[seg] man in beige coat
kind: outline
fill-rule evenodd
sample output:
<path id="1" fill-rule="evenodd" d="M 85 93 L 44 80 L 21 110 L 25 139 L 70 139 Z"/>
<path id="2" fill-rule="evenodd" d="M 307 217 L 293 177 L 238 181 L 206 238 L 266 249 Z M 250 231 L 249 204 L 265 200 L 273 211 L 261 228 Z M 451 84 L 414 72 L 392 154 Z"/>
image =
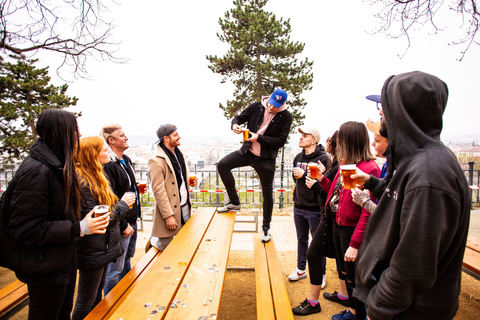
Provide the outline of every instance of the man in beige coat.
<path id="1" fill-rule="evenodd" d="M 192 207 L 189 192 L 189 169 L 186 164 L 185 159 L 178 147 L 181 143 L 177 128 L 171 124 L 163 124 L 157 131 L 157 135 L 160 140 L 157 146 L 156 154 L 148 160 L 148 173 L 155 201 L 155 206 L 152 232 L 150 241 L 151 245 L 162 251 L 166 248 L 183 225 L 187 222 L 190 217 Z M 195 179 L 193 186 L 198 183 Z"/>

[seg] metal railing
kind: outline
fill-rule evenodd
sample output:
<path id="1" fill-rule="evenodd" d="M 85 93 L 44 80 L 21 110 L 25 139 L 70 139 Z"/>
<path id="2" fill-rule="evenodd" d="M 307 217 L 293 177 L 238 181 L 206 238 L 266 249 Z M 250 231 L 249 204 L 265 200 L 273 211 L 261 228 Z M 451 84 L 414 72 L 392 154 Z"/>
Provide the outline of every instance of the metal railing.
<path id="1" fill-rule="evenodd" d="M 228 196 L 226 195 L 225 188 L 216 169 L 216 164 L 207 164 L 203 165 L 190 165 L 190 173 L 196 175 L 198 180 L 198 184 L 196 188 L 191 188 L 192 203 L 197 207 L 208 206 L 221 206 L 228 202 Z M 242 208 L 249 209 L 259 208 L 262 204 L 262 196 L 261 192 L 260 181 L 254 169 L 250 167 L 243 167 L 232 170 L 235 180 Z M 284 170 L 283 173 L 277 167 L 274 180 L 274 208 L 282 209 L 289 206 L 293 206 L 293 193 L 294 183 L 291 170 Z M 136 165 L 135 169 L 138 180 L 149 183 L 147 171 L 147 168 L 140 165 Z M 148 193 L 143 196 L 145 205 L 154 203 L 153 197 Z"/>
<path id="2" fill-rule="evenodd" d="M 191 173 L 197 175 L 199 185 L 192 191 L 192 201 L 197 207 L 206 206 L 220 206 L 227 202 L 227 199 L 224 186 L 216 170 L 216 164 L 207 164 L 203 165 L 192 165 L 190 168 Z M 241 202 L 243 208 L 254 208 L 261 207 L 262 198 L 259 179 L 254 170 L 250 167 L 242 167 L 232 171 L 235 178 L 237 188 L 240 192 L 239 195 Z M 294 187 L 291 169 L 286 169 L 282 172 L 279 166 L 275 172 L 274 185 L 274 206 L 281 209 L 285 206 L 293 206 L 293 192 L 291 191 Z M 469 162 L 467 163 L 460 163 L 472 192 L 472 205 L 480 205 L 480 163 Z M 4 191 L 7 187 L 9 182 L 18 168 L 18 165 L 0 165 L 0 192 Z M 146 165 L 142 165 L 136 164 L 136 171 L 137 181 L 140 181 L 149 183 Z M 154 203 L 153 197 L 149 192 L 142 197 L 144 205 L 148 206 Z"/>

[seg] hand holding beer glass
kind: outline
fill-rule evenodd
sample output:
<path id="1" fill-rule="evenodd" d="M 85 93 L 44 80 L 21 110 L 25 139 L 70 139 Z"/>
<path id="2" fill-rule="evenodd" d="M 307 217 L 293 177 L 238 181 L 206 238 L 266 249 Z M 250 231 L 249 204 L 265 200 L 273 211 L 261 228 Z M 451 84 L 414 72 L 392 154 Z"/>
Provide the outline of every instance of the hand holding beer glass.
<path id="1" fill-rule="evenodd" d="M 189 178 L 189 184 L 192 188 L 193 187 L 197 186 L 198 182 L 197 176 L 195 175 L 190 175 Z"/>
<path id="2" fill-rule="evenodd" d="M 136 195 L 135 192 L 125 192 L 121 200 L 125 202 L 129 207 L 131 209 L 133 208 L 133 204 L 134 204 L 136 199 Z"/>
<path id="3" fill-rule="evenodd" d="M 310 177 L 319 181 L 321 181 L 323 178 L 323 174 L 326 170 L 325 166 L 322 164 L 320 160 L 319 160 L 317 164 L 313 163 L 310 163 L 308 164 L 309 176 Z"/>
<path id="4" fill-rule="evenodd" d="M 293 168 L 293 174 L 296 179 L 297 179 L 301 178 L 304 174 L 307 168 L 307 163 L 302 162 L 298 162 L 295 168 Z"/>
<path id="5" fill-rule="evenodd" d="M 137 186 L 139 194 L 143 194 L 146 193 L 147 189 L 147 183 L 138 183 Z"/>
<path id="6" fill-rule="evenodd" d="M 341 165 L 340 167 L 343 183 L 345 189 L 355 189 L 357 185 L 357 182 L 355 178 L 354 180 L 351 176 L 356 174 L 356 164 L 348 164 L 346 165 Z"/>
<path id="7" fill-rule="evenodd" d="M 107 226 L 108 226 L 110 218 L 110 210 L 109 206 L 105 205 L 98 205 L 93 208 L 93 213 L 92 217 L 95 218 L 95 219 L 92 224 L 88 224 L 88 219 L 87 222 L 89 228 L 92 233 L 104 233 Z"/>

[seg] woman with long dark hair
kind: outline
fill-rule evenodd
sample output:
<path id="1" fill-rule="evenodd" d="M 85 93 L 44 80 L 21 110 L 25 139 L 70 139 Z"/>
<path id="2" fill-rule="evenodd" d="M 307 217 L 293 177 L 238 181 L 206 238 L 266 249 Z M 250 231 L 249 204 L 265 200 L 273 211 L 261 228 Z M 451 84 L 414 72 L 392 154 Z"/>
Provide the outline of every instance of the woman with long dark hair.
<path id="1" fill-rule="evenodd" d="M 107 147 L 104 140 L 96 135 L 80 139 L 80 148 L 76 156 L 77 171 L 84 195 L 81 201 L 81 214 L 83 218 L 97 205 L 105 205 L 109 207 L 110 217 L 110 222 L 104 234 L 93 235 L 89 237 L 78 237 L 76 241 L 76 248 L 79 276 L 77 297 L 72 317 L 73 320 L 80 320 L 85 318 L 88 314 L 102 299 L 102 292 L 109 263 L 117 258 L 122 254 L 121 237 L 119 226 L 119 220 L 123 218 L 135 200 L 135 196 L 123 196 L 120 202 L 114 194 L 103 171 L 102 165 L 110 161 Z"/>
<path id="2" fill-rule="evenodd" d="M 38 137 L 31 148 L 29 154 L 20 166 L 2 197 L 1 218 L 1 236 L 6 266 L 14 271 L 18 279 L 27 284 L 29 295 L 29 320 L 38 319 L 70 319 L 76 279 L 75 237 L 104 232 L 109 222 L 107 217 L 92 218 L 93 210 L 80 222 L 80 189 L 74 163 L 74 153 L 79 144 L 78 130 L 75 116 L 71 113 L 60 109 L 47 109 L 40 114 L 36 126 Z"/>
<path id="3" fill-rule="evenodd" d="M 339 170 L 338 169 L 332 181 L 322 174 L 315 180 L 308 178 L 306 182 L 307 186 L 317 188 L 321 187 L 327 192 L 326 211 L 327 219 L 331 219 L 332 215 L 336 218 L 333 227 L 333 235 L 339 278 L 346 281 L 349 300 L 349 309 L 332 316 L 332 319 L 354 319 L 357 312 L 360 320 L 365 318 L 365 306 L 351 295 L 355 286 L 355 262 L 358 251 L 361 244 L 370 212 L 353 202 L 352 198 L 351 189 L 344 188 Z M 375 157 L 371 154 L 368 132 L 366 127 L 363 123 L 350 121 L 341 125 L 338 132 L 336 154 L 340 161 L 340 165 L 345 164 L 354 164 L 364 172 L 378 177 L 381 171 L 374 161 Z M 325 168 L 322 164 L 318 164 L 319 172 L 325 172 Z"/>

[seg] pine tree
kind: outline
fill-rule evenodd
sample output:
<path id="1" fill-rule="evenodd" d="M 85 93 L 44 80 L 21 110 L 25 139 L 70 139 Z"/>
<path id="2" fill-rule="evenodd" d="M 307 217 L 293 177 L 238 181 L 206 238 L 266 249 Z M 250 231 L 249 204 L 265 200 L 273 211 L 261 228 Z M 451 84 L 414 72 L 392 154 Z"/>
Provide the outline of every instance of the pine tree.
<path id="1" fill-rule="evenodd" d="M 210 56 L 205 57 L 211 63 L 208 67 L 214 72 L 223 75 L 222 84 L 230 78 L 235 86 L 234 99 L 219 105 L 227 119 L 231 119 L 253 102 L 260 101 L 262 96 L 269 96 L 277 87 L 285 90 L 289 95 L 287 102 L 289 109 L 293 116 L 292 130 L 303 123 L 304 116 L 301 111 L 307 103 L 300 96 L 304 90 L 310 90 L 313 79 L 312 69 L 313 61 L 306 59 L 300 62 L 295 56 L 303 52 L 305 44 L 290 41 L 290 20 L 277 19 L 273 13 L 262 10 L 268 0 L 236 0 L 232 2 L 236 7 L 226 12 L 224 19 L 220 18 L 219 22 L 223 33 L 216 36 L 222 41 L 230 44 L 230 49 L 224 57 Z"/>
<path id="2" fill-rule="evenodd" d="M 34 64 L 37 60 L 29 60 L 19 56 L 15 64 L 0 59 L 0 161 L 4 163 L 15 159 L 20 160 L 24 158 L 36 138 L 35 123 L 41 111 L 50 108 L 66 108 L 70 106 L 76 105 L 78 99 L 75 97 L 71 98 L 65 95 L 68 88 L 67 84 L 57 87 L 49 84 L 51 78 L 48 75 L 48 68 L 37 69 Z M 76 116 L 82 116 L 79 112 Z"/>

